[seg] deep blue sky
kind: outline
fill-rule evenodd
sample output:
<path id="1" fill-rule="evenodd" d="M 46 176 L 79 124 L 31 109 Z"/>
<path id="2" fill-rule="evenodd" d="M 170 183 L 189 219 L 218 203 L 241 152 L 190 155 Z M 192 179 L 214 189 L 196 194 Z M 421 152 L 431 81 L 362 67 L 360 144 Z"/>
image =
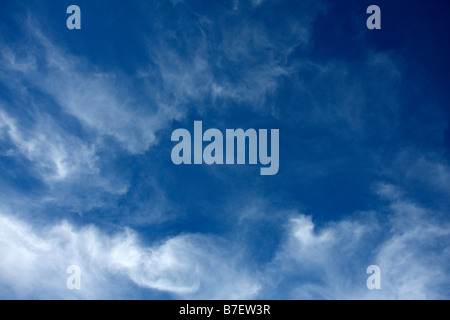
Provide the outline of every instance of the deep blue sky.
<path id="1" fill-rule="evenodd" d="M 272 1 L 268 0 L 200 1 L 6 1 L 0 5 L 0 197 L 0 251 L 4 258 L 0 264 L 0 298 L 141 298 L 384 299 L 414 298 L 448 299 L 449 277 L 450 134 L 449 123 L 450 26 L 447 1 Z M 280 170 L 276 176 L 260 176 L 259 165 L 234 166 L 174 165 L 171 161 L 171 133 L 179 127 L 192 131 L 195 120 L 201 120 L 205 129 L 280 129 Z M 366 288 L 366 268 L 374 263 L 382 269 L 383 290 L 371 291 Z M 82 290 L 73 291 L 66 289 L 66 266 L 79 265 L 82 271 Z M 381 7 L 382 30 L 366 29 L 366 8 L 373 3 Z M 81 8 L 82 30 L 66 29 L 66 8 L 73 3 Z"/>

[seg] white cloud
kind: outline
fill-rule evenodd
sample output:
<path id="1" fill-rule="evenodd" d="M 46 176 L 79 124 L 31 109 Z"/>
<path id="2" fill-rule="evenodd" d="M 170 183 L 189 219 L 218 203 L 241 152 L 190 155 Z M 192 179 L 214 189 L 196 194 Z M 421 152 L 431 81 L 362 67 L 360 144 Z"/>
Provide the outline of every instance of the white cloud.
<path id="1" fill-rule="evenodd" d="M 26 158 L 29 162 L 27 169 L 34 177 L 40 179 L 51 188 L 42 203 L 54 202 L 58 206 L 69 206 L 73 211 L 81 212 L 107 204 L 104 197 L 125 194 L 128 190 L 130 184 L 126 180 L 126 172 L 113 170 L 117 148 L 111 146 L 110 141 L 116 141 L 121 148 L 131 154 L 142 154 L 156 143 L 156 131 L 168 125 L 172 119 L 180 115 L 179 111 L 169 105 L 164 104 L 154 105 L 153 100 L 135 94 L 137 90 L 128 82 L 117 74 L 100 71 L 87 60 L 70 54 L 54 44 L 40 31 L 37 23 L 28 21 L 24 30 L 27 36 L 21 43 L 5 44 L 0 56 L 0 80 L 9 90 L 9 96 L 2 99 L 0 107 L 0 138 L 8 143 L 9 150 L 3 152 L 9 157 Z M 13 206 L 20 211 L 24 206 Z"/>
<path id="2" fill-rule="evenodd" d="M 399 192 L 395 187 L 388 185 L 379 185 L 380 195 L 388 197 L 390 203 L 388 211 L 388 223 L 380 222 L 381 216 L 374 213 L 359 213 L 353 218 L 330 224 L 323 228 L 316 228 L 310 217 L 299 215 L 291 219 L 288 237 L 275 259 L 268 267 L 267 273 L 273 276 L 273 282 L 268 282 L 267 287 L 280 287 L 288 279 L 292 279 L 286 294 L 287 298 L 298 299 L 441 299 L 446 297 L 445 287 L 450 284 L 450 279 L 446 274 L 447 266 L 450 261 L 450 229 L 448 224 L 436 221 L 433 213 L 399 196 Z M 366 268 L 373 264 L 380 265 L 382 277 L 382 291 L 371 291 L 366 288 Z"/>
<path id="3" fill-rule="evenodd" d="M 17 148 L 19 153 L 23 155 L 34 164 L 41 177 L 48 182 L 56 182 L 65 180 L 74 175 L 78 175 L 83 173 L 92 174 L 98 173 L 98 169 L 96 163 L 95 147 L 85 143 L 79 139 L 63 131 L 53 119 L 49 117 L 43 118 L 36 116 L 36 122 L 32 128 L 19 125 L 16 120 L 0 110 L 0 125 L 4 128 L 5 134 Z"/>
<path id="4" fill-rule="evenodd" d="M 102 72 L 85 60 L 81 58 L 70 54 L 55 45 L 40 31 L 29 26 L 27 30 L 28 38 L 23 44 L 14 49 L 7 47 L 1 56 L 2 68 L 2 79 L 6 83 L 11 79 L 25 87 L 35 87 L 40 89 L 58 103 L 64 111 L 80 120 L 83 125 L 96 131 L 99 136 L 110 136 L 115 138 L 124 149 L 132 153 L 143 153 L 152 145 L 156 143 L 155 132 L 165 126 L 171 120 L 177 116 L 177 112 L 162 105 L 156 107 L 150 100 L 144 105 L 134 96 L 133 91 L 120 74 Z M 141 97 L 141 101 L 145 101 L 145 97 Z"/>
<path id="5" fill-rule="evenodd" d="M 4 214 L 0 215 L 0 249 L 2 256 L 0 267 L 0 282 L 4 288 L 11 288 L 10 297 L 86 298 L 128 298 L 137 289 L 126 282 L 127 278 L 136 285 L 151 292 L 163 291 L 179 298 L 208 299 L 250 299 L 254 298 L 313 299 L 438 299 L 447 297 L 445 289 L 450 280 L 446 272 L 450 257 L 449 241 L 450 229 L 447 223 L 435 221 L 433 213 L 407 200 L 392 186 L 380 184 L 379 193 L 389 201 L 385 216 L 375 212 L 357 212 L 352 218 L 330 223 L 323 227 L 317 227 L 310 217 L 297 214 L 290 219 L 286 237 L 272 261 L 265 265 L 249 267 L 254 263 L 244 257 L 241 244 L 211 236 L 192 234 L 179 235 L 151 245 L 144 245 L 136 232 L 128 229 L 110 236 L 93 226 L 77 228 L 66 222 L 46 227 L 32 228 L 28 223 Z M 65 286 L 67 265 L 79 265 L 82 270 L 82 290 L 78 292 L 69 291 Z M 373 263 L 381 267 L 382 291 L 371 291 L 366 288 L 366 268 Z"/>
<path id="6" fill-rule="evenodd" d="M 447 160 L 442 156 L 438 154 L 430 152 L 420 152 L 417 150 L 409 148 L 405 148 L 400 151 L 391 165 L 384 168 L 385 172 L 396 178 L 400 177 L 404 181 L 408 182 L 412 185 L 422 184 L 428 190 L 432 191 L 436 198 L 438 195 L 443 196 L 448 200 L 450 193 L 450 167 Z M 444 129 L 440 130 L 442 135 L 444 134 Z"/>
<path id="7" fill-rule="evenodd" d="M 213 238 L 199 235 L 182 235 L 171 238 L 160 244 L 147 247 L 140 242 L 136 233 L 130 229 L 110 237 L 93 226 L 78 229 L 65 222 L 39 230 L 33 229 L 29 224 L 1 213 L 0 218 L 0 250 L 2 254 L 2 262 L 0 266 L 0 281 L 2 286 L 14 288 L 5 298 L 76 298 L 101 299 L 114 297 L 129 298 L 131 293 L 118 285 L 128 278 L 140 287 L 173 293 L 176 297 L 189 298 L 217 299 L 224 298 L 240 299 L 251 298 L 257 291 L 259 286 L 246 270 L 239 268 L 234 253 L 225 250 L 226 246 Z M 69 265 L 79 265 L 82 273 L 82 291 L 71 291 L 66 288 L 66 280 L 68 276 L 65 271 Z"/>
<path id="8" fill-rule="evenodd" d="M 303 10 L 301 16 L 293 14 L 283 20 L 279 25 L 282 31 L 275 34 L 262 18 L 256 21 L 245 17 L 237 17 L 235 11 L 238 5 L 237 0 L 232 7 L 223 6 L 220 16 L 206 16 L 194 5 L 183 1 L 183 9 L 188 13 L 189 21 L 182 14 L 160 38 L 153 39 L 149 48 L 150 55 L 158 69 L 164 92 L 159 92 L 160 100 L 167 104 L 178 106 L 183 109 L 188 105 L 194 105 L 201 114 L 208 108 L 223 108 L 235 103 L 257 110 L 270 110 L 271 106 L 265 105 L 267 97 L 275 93 L 281 77 L 295 72 L 294 68 L 288 66 L 288 57 L 297 48 L 307 45 L 311 36 L 310 25 L 323 5 L 317 1 L 298 4 Z M 148 77 L 156 75 L 153 69 L 149 70 L 144 67 L 141 74 Z M 258 6 L 265 5 L 261 0 L 250 2 L 256 11 Z"/>
<path id="9" fill-rule="evenodd" d="M 450 257 L 448 224 L 435 221 L 433 212 L 405 199 L 397 189 L 388 185 L 381 185 L 377 191 L 391 203 L 387 209 L 389 223 L 381 222 L 381 214 L 365 213 L 318 228 L 311 217 L 296 215 L 290 220 L 287 237 L 272 262 L 250 274 L 245 260 L 235 254 L 230 243 L 210 236 L 188 234 L 174 237 L 162 243 L 149 246 L 143 245 L 134 231 L 128 231 L 111 236 L 94 227 L 75 228 L 66 222 L 42 229 L 33 229 L 30 223 L 0 214 L 0 280 L 3 288 L 10 288 L 12 297 L 71 297 L 92 298 L 127 297 L 126 279 L 143 288 L 164 291 L 183 298 L 246 298 L 271 296 L 278 298 L 446 298 L 444 288 L 450 284 L 446 272 Z M 163 90 L 149 85 L 155 106 L 148 107 L 139 103 L 133 89 L 117 74 L 98 70 L 87 61 L 67 53 L 39 32 L 29 30 L 28 42 L 13 48 L 5 47 L 0 56 L 0 78 L 5 85 L 28 97 L 28 87 L 38 88 L 83 125 L 89 134 L 89 139 L 82 139 L 59 125 L 58 121 L 45 112 L 33 114 L 32 125 L 21 121 L 11 111 L 0 111 L 0 139 L 10 140 L 20 155 L 32 162 L 36 173 L 59 192 L 54 200 L 60 203 L 75 192 L 74 184 L 82 185 L 89 192 L 96 187 L 118 195 L 127 191 L 127 184 L 113 177 L 100 176 L 101 165 L 98 150 L 106 137 L 111 137 L 130 153 L 141 154 L 156 142 L 156 133 L 173 119 L 183 116 L 187 103 L 201 103 L 208 96 L 265 108 L 266 97 L 276 90 L 279 77 L 292 75 L 293 69 L 287 67 L 286 59 L 298 46 L 307 46 L 310 36 L 308 22 L 289 25 L 290 45 L 283 45 L 264 31 L 261 25 L 244 22 L 220 31 L 221 42 L 208 41 L 206 29 L 211 22 L 202 17 L 199 40 L 191 43 L 193 49 L 185 55 L 179 54 L 169 46 L 155 47 L 153 54 L 161 76 Z M 369 55 L 366 61 L 368 68 L 382 74 L 387 81 L 373 88 L 370 74 L 351 76 L 351 66 L 343 63 L 331 63 L 319 66 L 307 63 L 297 68 L 312 71 L 313 77 L 298 82 L 298 91 L 305 96 L 317 115 L 303 114 L 303 119 L 314 119 L 326 126 L 340 120 L 349 125 L 349 133 L 364 127 L 364 108 L 368 106 L 366 88 L 360 83 L 370 83 L 373 96 L 382 93 L 380 106 L 390 106 L 385 118 L 395 116 L 396 96 L 384 89 L 401 81 L 401 75 L 389 55 Z M 409 167 L 408 176 L 431 183 L 448 195 L 449 166 L 423 158 Z M 365 268 L 371 263 L 382 267 L 383 291 L 369 292 L 365 287 Z M 83 271 L 83 290 L 78 292 L 67 291 L 65 269 L 70 264 L 79 264 Z M 233 81 L 217 75 L 229 62 L 240 69 Z M 215 61 L 209 53 L 216 46 L 224 53 Z M 256 215 L 250 211 L 240 222 L 247 223 Z M 327 88 L 329 94 L 323 95 L 322 88 Z M 71 201 L 87 202 L 73 197 Z M 29 103 L 25 97 L 20 103 Z"/>
<path id="10" fill-rule="evenodd" d="M 103 170 L 103 163 L 97 153 L 97 148 L 96 144 L 87 140 L 84 141 L 65 130 L 51 117 L 45 114 L 35 113 L 31 122 L 25 119 L 16 119 L 0 109 L 0 123 L 2 133 L 0 137 L 8 148 L 4 153 L 5 157 L 12 158 L 18 166 L 11 169 L 11 175 L 27 174 L 26 179 L 38 179 L 49 187 L 44 195 L 38 197 L 34 194 L 18 194 L 11 188 L 6 185 L 1 185 L 3 191 L 0 197 L 3 204 L 20 211 L 28 212 L 31 208 L 40 205 L 45 206 L 52 203 L 57 206 L 69 208 L 71 211 L 81 213 L 87 210 L 102 206 L 107 207 L 111 205 L 105 197 L 122 195 L 128 191 L 129 183 L 120 175 Z M 23 159 L 29 160 L 24 163 Z"/>
<path id="11" fill-rule="evenodd" d="M 257 282 L 250 276 L 248 271 L 238 265 L 237 257 L 239 256 L 238 251 L 232 253 L 227 249 L 227 244 L 209 237 L 198 235 L 183 235 L 168 240 L 162 245 L 149 253 L 144 261 L 142 270 L 132 270 L 130 275 L 138 284 L 148 287 L 173 292 L 185 297 L 205 299 L 248 299 L 255 295 L 259 289 Z"/>

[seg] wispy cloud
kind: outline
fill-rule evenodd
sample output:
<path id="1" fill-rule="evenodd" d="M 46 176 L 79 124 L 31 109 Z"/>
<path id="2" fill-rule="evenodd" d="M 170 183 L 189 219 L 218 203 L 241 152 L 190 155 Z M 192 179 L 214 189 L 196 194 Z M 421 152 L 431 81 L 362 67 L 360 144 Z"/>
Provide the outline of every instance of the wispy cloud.
<path id="1" fill-rule="evenodd" d="M 98 145 L 89 141 L 84 141 L 66 130 L 53 118 L 47 114 L 42 114 L 37 112 L 33 114 L 31 123 L 14 118 L 5 112 L 0 110 L 0 123 L 3 133 L 0 141 L 8 147 L 3 156 L 17 163 L 18 168 L 10 168 L 9 173 L 14 176 L 29 175 L 26 179 L 33 178 L 49 187 L 43 195 L 43 190 L 34 190 L 42 196 L 35 194 L 17 194 L 2 182 L 2 199 L 3 205 L 8 205 L 20 211 L 27 211 L 32 207 L 45 206 L 52 203 L 59 207 L 68 207 L 71 211 L 80 213 L 106 205 L 105 195 L 120 196 L 126 193 L 129 187 L 129 182 L 120 175 L 105 169 L 105 162 L 101 160 L 97 152 Z"/>
<path id="2" fill-rule="evenodd" d="M 0 39 L 0 164 L 6 169 L 0 181 L 0 298 L 102 298 L 161 297 L 215 299 L 285 298 L 290 299 L 395 299 L 448 298 L 449 228 L 447 216 L 450 185 L 450 169 L 442 145 L 448 124 L 440 105 L 429 109 L 409 105 L 407 82 L 417 80 L 394 51 L 357 48 L 358 59 L 316 56 L 310 53 L 328 46 L 327 39 L 315 39 L 313 27 L 323 28 L 324 20 L 312 23 L 324 10 L 326 1 L 296 1 L 294 5 L 284 1 L 238 0 L 204 4 L 196 1 L 173 0 L 168 2 L 137 2 L 136 20 L 145 35 L 135 43 L 144 57 L 137 58 L 135 70 L 125 74 L 119 65 L 107 61 L 101 69 L 89 60 L 90 42 L 84 56 L 73 54 L 57 41 L 58 37 L 29 18 L 18 35 Z M 222 168 L 196 167 L 194 172 L 170 164 L 170 135 L 165 135 L 175 121 L 197 117 L 226 122 L 226 128 L 255 121 L 282 129 L 283 173 L 271 181 L 233 174 Z M 368 195 L 364 211 L 341 214 L 365 201 L 349 193 L 348 198 L 330 200 L 329 207 L 336 206 L 336 213 L 310 212 L 311 216 L 303 214 L 351 179 L 369 190 L 373 180 L 390 181 L 375 186 L 376 195 Z M 71 291 L 66 288 L 66 268 L 75 263 L 82 269 L 82 291 Z M 382 267 L 382 291 L 368 291 L 366 268 L 373 263 Z M 75 211 L 81 214 L 71 222 L 55 222 L 56 217 Z M 156 221 L 168 223 L 134 230 L 122 226 L 150 225 Z M 411 97 L 428 96 L 427 90 L 419 88 Z M 220 236 L 193 232 L 220 229 Z M 420 116 L 429 112 L 434 112 L 430 118 Z M 183 216 L 173 224 L 172 218 Z"/>
<path id="3" fill-rule="evenodd" d="M 445 289 L 449 283 L 449 279 L 445 275 L 450 258 L 449 244 L 450 230 L 448 225 L 440 223 L 436 214 L 431 210 L 426 209 L 401 196 L 399 190 L 391 185 L 381 184 L 378 188 L 379 195 L 390 203 L 380 212 L 358 212 L 353 217 L 333 223 L 321 228 L 317 228 L 310 217 L 302 215 L 295 216 L 290 220 L 287 239 L 267 271 L 275 281 L 268 281 L 270 288 L 276 283 L 274 290 L 283 290 L 289 282 L 289 287 L 283 296 L 292 299 L 441 299 L 446 297 Z M 371 291 L 366 288 L 366 268 L 373 264 L 380 266 L 382 274 L 382 289 L 378 291 Z M 388 221 L 382 218 L 387 217 Z"/>
<path id="4" fill-rule="evenodd" d="M 53 99 L 64 111 L 78 119 L 87 128 L 95 130 L 99 137 L 110 136 L 116 139 L 124 149 L 132 153 L 142 153 L 155 143 L 155 132 L 165 126 L 176 115 L 167 109 L 163 110 L 157 106 L 140 102 L 134 97 L 131 89 L 127 88 L 126 80 L 121 78 L 120 74 L 109 73 L 98 70 L 87 61 L 79 57 L 71 55 L 55 45 L 40 31 L 29 26 L 27 30 L 29 38 L 15 50 L 7 47 L 3 55 L 2 68 L 4 72 L 3 81 L 11 78 L 23 83 L 21 86 L 36 87 Z M 37 24 L 29 22 L 28 25 Z"/>
<path id="5" fill-rule="evenodd" d="M 146 247 L 141 243 L 137 234 L 129 229 L 114 235 L 109 235 L 92 226 L 76 228 L 65 222 L 37 230 L 26 223 L 3 213 L 0 217 L 0 248 L 3 256 L 0 279 L 2 286 L 14 288 L 14 296 L 22 298 L 70 298 L 101 299 L 111 297 L 130 298 L 134 294 L 127 288 L 118 288 L 117 283 L 123 283 L 127 279 L 144 288 L 168 292 L 178 297 L 212 299 L 228 298 L 239 299 L 251 298 L 259 289 L 258 283 L 245 268 L 239 265 L 236 253 L 226 249 L 227 244 L 213 237 L 189 234 L 173 237 L 161 243 Z M 69 265 L 78 265 L 82 272 L 82 289 L 78 291 L 69 291 L 66 286 L 66 280 L 68 276 L 65 272 Z"/>
<path id="6" fill-rule="evenodd" d="M 450 259 L 448 243 L 450 236 L 449 226 L 436 221 L 434 213 L 404 198 L 394 186 L 382 184 L 378 189 L 380 196 L 388 202 L 384 210 L 388 220 L 382 219 L 381 212 L 360 212 L 349 218 L 317 228 L 309 216 L 296 214 L 289 220 L 285 238 L 271 262 L 257 267 L 243 255 L 241 244 L 212 236 L 184 234 L 150 245 L 144 245 L 137 233 L 129 229 L 110 235 L 92 226 L 77 228 L 65 222 L 37 229 L 22 221 L 7 215 L 1 214 L 0 244 L 4 259 L 1 267 L 1 281 L 3 286 L 14 286 L 16 297 L 105 298 L 105 288 L 113 288 L 114 284 L 128 279 L 141 288 L 165 292 L 179 298 L 224 299 L 272 298 L 277 299 L 438 299 L 445 297 L 448 280 L 446 267 Z M 73 263 L 82 267 L 83 290 L 77 292 L 69 291 L 65 286 L 65 268 Z M 379 292 L 366 289 L 366 268 L 372 264 L 380 265 L 382 273 L 382 288 Z M 114 290 L 113 297 L 127 298 L 133 290 L 128 287 Z"/>
<path id="7" fill-rule="evenodd" d="M 165 93 L 159 94 L 162 101 L 175 105 L 192 104 L 201 112 L 215 107 L 226 108 L 236 103 L 253 110 L 271 110 L 272 106 L 266 106 L 267 97 L 274 95 L 283 76 L 293 73 L 294 69 L 288 62 L 290 54 L 297 48 L 307 46 L 311 36 L 311 23 L 324 6 L 321 2 L 308 1 L 295 7 L 296 13 L 286 10 L 284 20 L 276 22 L 283 32 L 273 33 L 270 19 L 250 20 L 251 13 L 266 3 L 262 1 L 243 2 L 245 10 L 236 12 L 237 1 L 234 8 L 228 4 L 221 5 L 220 15 L 214 16 L 205 15 L 194 4 L 183 1 L 175 1 L 175 5 L 183 4 L 179 18 L 171 24 L 170 28 L 150 41 L 149 52 L 159 72 Z M 279 3 L 270 3 L 265 9 L 282 7 Z M 144 69 L 142 75 L 154 75 L 154 73 Z M 250 16 L 243 19 L 242 14 Z M 155 22 L 158 31 L 160 26 Z"/>
<path id="8" fill-rule="evenodd" d="M 57 123 L 50 117 L 45 117 L 36 116 L 36 122 L 32 128 L 21 126 L 16 120 L 12 118 L 4 112 L 0 111 L 0 124 L 3 128 L 5 134 L 17 148 L 17 152 L 30 160 L 32 164 L 36 166 L 36 170 L 43 179 L 50 182 L 58 182 L 67 179 L 71 176 L 82 174 L 84 172 L 88 174 L 96 174 L 99 170 L 96 166 L 96 162 L 95 147 L 87 144 L 75 137 L 63 131 Z M 10 152 L 10 157 L 14 154 Z"/>
<path id="9" fill-rule="evenodd" d="M 43 203 L 53 202 L 60 206 L 66 206 L 80 213 L 106 204 L 104 194 L 119 196 L 128 192 L 129 183 L 125 177 L 126 173 L 111 170 L 116 166 L 114 160 L 118 153 L 141 155 L 157 143 L 156 132 L 170 124 L 180 113 L 173 106 L 154 103 L 151 96 L 138 95 L 131 85 L 117 73 L 99 70 L 84 58 L 72 55 L 56 45 L 45 35 L 41 32 L 36 21 L 29 19 L 24 28 L 26 36 L 20 43 L 4 44 L 4 49 L 0 55 L 0 80 L 9 91 L 8 97 L 3 97 L 0 108 L 1 139 L 5 145 L 9 144 L 6 157 L 19 159 L 23 157 L 29 161 L 28 171 L 50 187 L 49 193 L 42 199 Z"/>

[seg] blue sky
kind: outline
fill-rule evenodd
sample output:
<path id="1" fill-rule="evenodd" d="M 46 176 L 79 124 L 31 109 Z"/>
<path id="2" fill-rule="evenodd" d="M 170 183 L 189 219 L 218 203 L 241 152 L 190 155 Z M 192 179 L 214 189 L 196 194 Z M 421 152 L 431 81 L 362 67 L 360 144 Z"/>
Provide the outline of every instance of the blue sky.
<path id="1" fill-rule="evenodd" d="M 450 167 L 449 91 L 450 57 L 448 5 L 445 1 L 276 1 L 264 0 L 204 1 L 173 0 L 137 1 L 3 1 L 0 7 L 0 251 L 0 299 L 449 299 L 450 233 L 449 223 Z M 257 165 L 173 165 L 171 133 L 180 127 L 193 131 L 194 121 L 202 121 L 204 129 L 280 129 L 280 171 L 274 176 L 261 176 Z M 366 8 L 373 3 L 381 7 L 382 30 L 366 29 Z M 66 8 L 74 3 L 81 8 L 82 30 L 66 29 Z M 381 266 L 382 290 L 368 290 L 366 268 L 371 265 Z M 67 290 L 67 266 L 80 266 L 82 290 Z"/>

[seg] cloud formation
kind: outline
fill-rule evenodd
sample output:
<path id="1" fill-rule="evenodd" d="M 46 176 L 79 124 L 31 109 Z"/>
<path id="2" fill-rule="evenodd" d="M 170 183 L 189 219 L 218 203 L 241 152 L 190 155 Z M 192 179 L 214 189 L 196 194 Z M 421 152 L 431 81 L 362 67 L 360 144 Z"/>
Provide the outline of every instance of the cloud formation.
<path id="1" fill-rule="evenodd" d="M 49 28 L 38 23 L 39 14 L 15 23 L 3 18 L 6 26 L 21 24 L 16 35 L 0 30 L 0 205 L 0 298 L 70 298 L 303 299 L 448 299 L 449 232 L 448 213 L 450 178 L 447 143 L 448 117 L 445 104 L 428 97 L 443 93 L 431 90 L 433 77 L 415 73 L 416 67 L 401 50 L 382 49 L 352 20 L 342 22 L 353 6 L 322 1 L 267 1 L 256 0 L 214 1 L 130 1 L 130 8 L 115 0 L 109 3 L 124 10 L 110 10 L 107 19 L 71 35 L 79 36 L 76 48 L 59 31 L 60 22 L 48 21 Z M 280 128 L 280 173 L 271 180 L 248 175 L 252 167 L 174 166 L 170 159 L 170 131 L 203 119 L 218 128 Z M 82 267 L 82 291 L 71 291 L 66 288 L 66 268 L 73 264 Z M 382 291 L 368 291 L 366 268 L 373 263 L 382 267 Z M 89 12 L 104 14 L 104 5 L 91 3 Z M 0 12 L 0 18 L 24 9 L 11 4 L 11 11 Z M 106 45 L 120 43 L 122 48 Z"/>
<path id="2" fill-rule="evenodd" d="M 449 281 L 445 274 L 450 258 L 449 244 L 450 236 L 449 225 L 440 223 L 438 214 L 412 202 L 403 196 L 398 188 L 387 184 L 380 184 L 377 189 L 378 194 L 388 202 L 385 208 L 379 212 L 358 212 L 348 218 L 317 228 L 309 216 L 299 215 L 292 218 L 289 223 L 288 234 L 285 242 L 268 269 L 271 279 L 278 279 L 278 288 L 283 288 L 288 281 L 289 285 L 285 298 L 294 299 L 445 299 Z M 371 291 L 366 288 L 366 279 L 370 276 L 364 273 L 369 265 L 380 265 L 382 278 L 382 291 Z M 272 287 L 275 282 L 269 283 Z"/>
<path id="3" fill-rule="evenodd" d="M 383 221 L 381 212 L 360 212 L 351 217 L 317 228 L 309 216 L 295 214 L 288 221 L 285 238 L 270 262 L 255 269 L 251 267 L 254 263 L 244 255 L 239 243 L 212 236 L 189 234 L 182 234 L 151 245 L 144 245 L 135 231 L 128 229 L 112 234 L 107 234 L 92 226 L 77 228 L 66 222 L 38 229 L 9 215 L 1 214 L 0 243 L 3 259 L 0 271 L 2 286 L 14 289 L 15 296 L 22 298 L 128 298 L 134 296 L 130 284 L 121 289 L 116 288 L 117 283 L 127 283 L 126 278 L 139 287 L 170 293 L 173 297 L 193 299 L 244 299 L 261 298 L 286 299 L 445 299 L 447 282 L 445 274 L 450 257 L 449 245 L 450 227 L 437 222 L 435 214 L 397 195 L 399 191 L 394 186 L 382 184 L 378 189 L 379 194 L 387 200 L 386 213 L 388 219 Z M 65 288 L 66 268 L 74 264 L 80 266 L 82 271 L 82 290 L 74 292 Z M 372 264 L 380 265 L 382 275 L 382 291 L 371 291 L 366 288 L 366 268 Z"/>
<path id="4" fill-rule="evenodd" d="M 175 116 L 166 110 L 157 109 L 157 106 L 149 106 L 146 112 L 142 112 L 142 102 L 138 102 L 133 96 L 133 92 L 127 90 L 125 81 L 117 74 L 98 71 L 84 59 L 71 55 L 55 45 L 42 33 L 37 29 L 31 31 L 31 25 L 35 26 L 36 22 L 28 21 L 29 26 L 27 43 L 14 50 L 7 47 L 2 58 L 3 79 L 14 79 L 23 87 L 33 87 L 38 88 L 52 99 L 67 113 L 79 120 L 83 125 L 97 133 L 99 137 L 110 136 L 116 139 L 124 149 L 131 153 L 142 153 L 155 143 L 155 132 Z M 30 52 L 29 47 L 35 47 Z"/>
<path id="5" fill-rule="evenodd" d="M 236 252 L 227 251 L 227 244 L 208 236 L 188 234 L 177 236 L 148 247 L 141 243 L 136 232 L 128 229 L 113 235 L 107 234 L 92 226 L 77 228 L 68 223 L 64 222 L 36 230 L 28 224 L 3 213 L 0 217 L 0 246 L 3 261 L 0 266 L 2 287 L 11 288 L 15 297 L 27 299 L 66 299 L 79 298 L 86 299 L 131 298 L 136 296 L 126 278 L 141 287 L 171 293 L 174 297 L 212 299 L 236 299 L 251 298 L 259 289 L 258 283 L 243 266 L 238 265 Z M 66 279 L 70 276 L 64 272 L 71 265 L 78 265 L 81 270 L 81 291 L 72 291 L 66 288 Z"/>

